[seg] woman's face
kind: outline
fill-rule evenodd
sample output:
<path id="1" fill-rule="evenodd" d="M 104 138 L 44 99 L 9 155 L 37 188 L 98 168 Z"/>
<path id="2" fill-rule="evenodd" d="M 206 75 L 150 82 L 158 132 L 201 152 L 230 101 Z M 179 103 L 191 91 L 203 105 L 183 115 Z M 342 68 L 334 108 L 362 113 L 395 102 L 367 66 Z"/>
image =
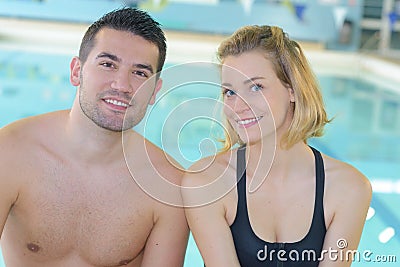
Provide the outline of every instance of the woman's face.
<path id="1" fill-rule="evenodd" d="M 222 90 L 224 102 L 224 114 L 233 128 L 237 133 L 243 142 L 250 144 L 258 142 L 266 138 L 278 142 L 283 133 L 287 130 L 293 117 L 294 97 L 293 90 L 284 85 L 278 78 L 274 70 L 273 65 L 264 55 L 261 50 L 254 50 L 235 56 L 229 56 L 225 58 L 222 68 Z"/>

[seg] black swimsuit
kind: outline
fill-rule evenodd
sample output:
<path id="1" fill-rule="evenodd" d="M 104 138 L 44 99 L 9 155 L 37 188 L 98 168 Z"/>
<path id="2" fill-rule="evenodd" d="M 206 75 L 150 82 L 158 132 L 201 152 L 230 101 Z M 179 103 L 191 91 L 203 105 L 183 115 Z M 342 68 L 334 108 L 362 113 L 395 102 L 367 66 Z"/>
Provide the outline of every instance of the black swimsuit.
<path id="1" fill-rule="evenodd" d="M 237 175 L 239 180 L 237 185 L 238 199 L 236 218 L 230 227 L 234 241 L 236 251 L 241 267 L 275 266 L 306 267 L 318 266 L 318 258 L 320 257 L 326 232 L 323 203 L 325 173 L 324 172 L 324 165 L 322 157 L 319 151 L 311 147 L 315 158 L 316 180 L 316 188 L 314 209 L 312 221 L 309 231 L 303 239 L 299 241 L 291 243 L 273 243 L 267 242 L 259 238 L 254 232 L 250 224 L 247 207 L 246 190 L 246 176 L 245 147 L 238 148 L 237 157 Z"/>

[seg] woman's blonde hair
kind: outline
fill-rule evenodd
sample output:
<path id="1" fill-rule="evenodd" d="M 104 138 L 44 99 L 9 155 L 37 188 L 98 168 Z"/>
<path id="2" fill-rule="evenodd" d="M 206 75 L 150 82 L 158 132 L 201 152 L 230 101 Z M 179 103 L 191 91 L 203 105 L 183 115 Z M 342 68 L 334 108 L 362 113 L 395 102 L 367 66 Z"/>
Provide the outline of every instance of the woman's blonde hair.
<path id="1" fill-rule="evenodd" d="M 293 118 L 288 130 L 284 135 L 280 144 L 282 147 L 289 148 L 300 141 L 307 142 L 307 138 L 322 136 L 325 124 L 330 122 L 327 117 L 322 96 L 315 76 L 301 48 L 297 42 L 289 39 L 288 35 L 280 28 L 275 26 L 245 26 L 239 29 L 219 45 L 217 56 L 222 65 L 228 56 L 236 56 L 249 51 L 258 50 L 264 52 L 266 59 L 272 62 L 275 73 L 282 83 L 288 87 L 293 89 L 295 98 Z M 227 151 L 237 143 L 241 144 L 242 142 L 228 121 L 226 119 L 226 128 L 222 151 Z"/>

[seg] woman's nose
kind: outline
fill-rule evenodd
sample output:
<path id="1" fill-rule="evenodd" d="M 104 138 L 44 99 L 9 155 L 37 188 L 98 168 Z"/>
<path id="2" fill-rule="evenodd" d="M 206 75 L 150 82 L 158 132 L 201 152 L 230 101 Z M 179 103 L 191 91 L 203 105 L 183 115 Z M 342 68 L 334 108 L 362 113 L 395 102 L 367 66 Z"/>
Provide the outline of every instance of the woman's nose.
<path id="1" fill-rule="evenodd" d="M 237 95 L 235 101 L 233 109 L 235 112 L 239 114 L 247 111 L 251 110 L 251 107 L 250 107 L 248 102 L 243 96 Z"/>

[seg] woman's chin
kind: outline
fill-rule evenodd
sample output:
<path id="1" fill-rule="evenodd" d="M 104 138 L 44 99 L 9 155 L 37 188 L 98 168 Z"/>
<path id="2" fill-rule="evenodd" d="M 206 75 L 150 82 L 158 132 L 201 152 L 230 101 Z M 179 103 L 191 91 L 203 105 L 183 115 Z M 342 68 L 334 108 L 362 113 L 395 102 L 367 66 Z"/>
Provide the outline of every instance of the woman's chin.
<path id="1" fill-rule="evenodd" d="M 248 145 L 260 145 L 264 146 L 268 145 L 272 147 L 272 148 L 275 147 L 276 143 L 276 140 L 275 135 L 268 136 L 264 137 L 259 136 L 250 136 L 246 135 L 248 136 L 240 136 L 241 139 L 243 143 L 245 143 Z"/>

